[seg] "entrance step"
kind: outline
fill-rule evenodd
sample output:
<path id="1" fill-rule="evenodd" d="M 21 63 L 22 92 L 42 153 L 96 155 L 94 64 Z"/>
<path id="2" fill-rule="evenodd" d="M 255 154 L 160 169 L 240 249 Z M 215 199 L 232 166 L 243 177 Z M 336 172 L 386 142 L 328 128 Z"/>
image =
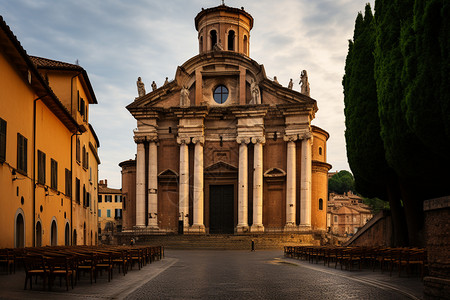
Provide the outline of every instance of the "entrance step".
<path id="1" fill-rule="evenodd" d="M 194 249 L 198 250 L 203 249 L 230 250 L 251 250 L 252 239 L 255 243 L 256 250 L 271 249 L 283 249 L 284 246 L 305 245 L 320 245 L 320 242 L 313 233 L 277 234 L 247 234 L 243 235 L 229 234 L 192 235 L 161 235 L 139 234 L 131 232 L 123 232 L 115 236 L 118 244 L 128 244 L 132 238 L 139 244 L 150 244 L 161 245 L 169 249 Z"/>

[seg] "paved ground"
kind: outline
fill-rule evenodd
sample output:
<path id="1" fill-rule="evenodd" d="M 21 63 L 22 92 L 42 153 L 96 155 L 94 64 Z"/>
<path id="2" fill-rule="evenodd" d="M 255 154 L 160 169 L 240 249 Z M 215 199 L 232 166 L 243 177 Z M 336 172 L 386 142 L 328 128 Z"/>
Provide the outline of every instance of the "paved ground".
<path id="1" fill-rule="evenodd" d="M 177 250 L 167 250 L 165 259 L 146 266 L 141 270 L 134 269 L 124 276 L 115 272 L 113 281 L 108 283 L 106 273 L 101 277 L 96 284 L 90 285 L 88 275 L 84 276 L 75 288 L 66 292 L 64 287 L 55 286 L 52 292 L 42 291 L 42 284 L 33 287 L 33 291 L 23 290 L 24 274 L 22 270 L 13 275 L 0 275 L 0 299 L 7 299 L 129 299 L 315 299 L 422 299 L 423 285 L 419 278 L 391 277 L 378 271 L 343 271 L 294 259 L 284 258 L 281 251 L 251 251 Z"/>

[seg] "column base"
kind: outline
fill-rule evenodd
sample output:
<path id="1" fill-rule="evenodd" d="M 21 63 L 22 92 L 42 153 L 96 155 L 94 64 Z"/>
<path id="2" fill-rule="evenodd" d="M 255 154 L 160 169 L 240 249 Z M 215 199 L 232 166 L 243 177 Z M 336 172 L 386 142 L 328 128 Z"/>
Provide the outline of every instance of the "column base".
<path id="1" fill-rule="evenodd" d="M 203 224 L 199 224 L 197 225 L 195 224 L 188 228 L 187 233 L 192 234 L 205 234 L 206 232 L 205 226 Z"/>
<path id="2" fill-rule="evenodd" d="M 250 228 L 250 232 L 264 232 L 264 226 L 261 224 L 255 224 L 254 226 L 253 224 Z"/>
<path id="3" fill-rule="evenodd" d="M 312 229 L 310 224 L 300 224 L 298 227 L 298 231 L 302 231 L 300 232 L 307 231 L 311 231 Z"/>
<path id="4" fill-rule="evenodd" d="M 299 231 L 299 227 L 297 225 L 293 224 L 286 224 L 284 228 L 284 232 L 297 232 Z"/>
<path id="5" fill-rule="evenodd" d="M 249 230 L 249 226 L 247 225 L 237 225 L 236 230 L 235 229 L 236 233 L 247 233 L 251 230 Z"/>

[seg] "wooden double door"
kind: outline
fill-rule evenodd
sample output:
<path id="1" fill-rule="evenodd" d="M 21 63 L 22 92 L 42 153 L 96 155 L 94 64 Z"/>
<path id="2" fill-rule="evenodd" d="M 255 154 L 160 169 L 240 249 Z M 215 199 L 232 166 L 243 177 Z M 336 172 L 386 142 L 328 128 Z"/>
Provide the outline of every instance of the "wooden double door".
<path id="1" fill-rule="evenodd" d="M 210 228 L 209 230 L 210 234 L 230 234 L 234 233 L 234 185 L 210 185 L 209 190 L 210 188 Z"/>

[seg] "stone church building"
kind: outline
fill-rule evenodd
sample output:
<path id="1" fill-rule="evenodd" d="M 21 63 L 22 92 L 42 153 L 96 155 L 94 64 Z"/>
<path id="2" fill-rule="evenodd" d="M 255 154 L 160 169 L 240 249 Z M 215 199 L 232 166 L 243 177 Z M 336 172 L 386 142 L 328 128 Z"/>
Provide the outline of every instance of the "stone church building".
<path id="1" fill-rule="evenodd" d="M 134 139 L 137 145 L 135 207 L 132 227 L 150 232 L 192 234 L 286 232 L 298 232 L 314 230 L 326 230 L 327 184 L 327 172 L 331 167 L 326 161 L 326 142 L 329 136 L 327 132 L 310 124 L 318 109 L 316 100 L 310 98 L 306 72 L 302 72 L 303 84 L 301 93 L 280 85 L 277 81 L 267 77 L 263 66 L 250 58 L 250 33 L 254 21 L 251 15 L 244 10 L 221 5 L 217 7 L 202 10 L 195 18 L 195 26 L 198 32 L 199 53 L 177 68 L 175 79 L 158 88 L 153 84 L 153 91 L 146 93 L 140 77 L 137 82 L 139 95 L 127 108 L 137 121 L 137 128 L 134 132 Z"/>

